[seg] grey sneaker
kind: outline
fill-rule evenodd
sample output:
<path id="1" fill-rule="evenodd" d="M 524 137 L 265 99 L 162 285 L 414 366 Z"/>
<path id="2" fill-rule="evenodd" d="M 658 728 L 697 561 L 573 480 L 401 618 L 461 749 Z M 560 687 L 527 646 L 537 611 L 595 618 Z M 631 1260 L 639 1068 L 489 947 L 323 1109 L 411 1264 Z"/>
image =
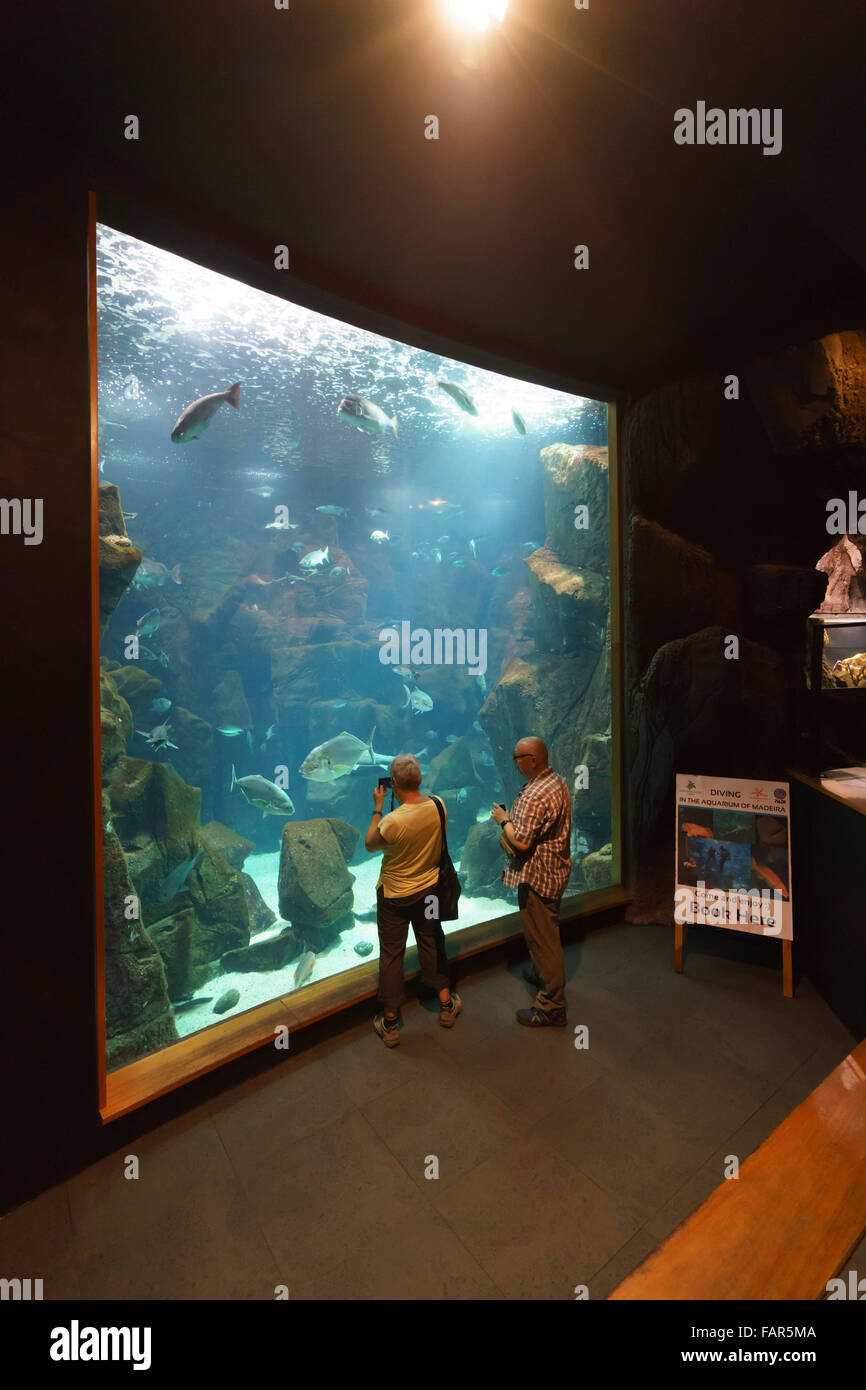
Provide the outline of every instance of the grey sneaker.
<path id="1" fill-rule="evenodd" d="M 440 1004 L 440 1014 L 439 1016 L 440 1026 L 451 1028 L 453 1026 L 459 1013 L 462 1011 L 462 1002 L 458 994 L 452 993 L 450 1000 L 447 1004 Z"/>
<path id="2" fill-rule="evenodd" d="M 386 1020 L 383 1011 L 375 1016 L 373 1024 L 375 1030 L 387 1047 L 392 1047 L 399 1045 L 399 1026 L 397 1018 L 392 1021 Z"/>

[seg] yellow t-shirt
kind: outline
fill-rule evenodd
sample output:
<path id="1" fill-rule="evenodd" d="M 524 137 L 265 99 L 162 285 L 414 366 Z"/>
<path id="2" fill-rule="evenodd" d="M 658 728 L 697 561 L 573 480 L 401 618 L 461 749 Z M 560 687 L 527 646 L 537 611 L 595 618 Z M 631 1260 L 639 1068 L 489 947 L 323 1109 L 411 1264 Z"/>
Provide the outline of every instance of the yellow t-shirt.
<path id="1" fill-rule="evenodd" d="M 401 804 L 382 818 L 379 823 L 380 835 L 388 842 L 383 852 L 382 869 L 376 886 L 382 885 L 384 896 L 388 898 L 410 897 L 419 894 L 438 880 L 441 851 L 441 837 L 438 810 L 432 797 L 421 802 Z M 447 821 L 447 813 L 443 805 L 443 812 Z"/>

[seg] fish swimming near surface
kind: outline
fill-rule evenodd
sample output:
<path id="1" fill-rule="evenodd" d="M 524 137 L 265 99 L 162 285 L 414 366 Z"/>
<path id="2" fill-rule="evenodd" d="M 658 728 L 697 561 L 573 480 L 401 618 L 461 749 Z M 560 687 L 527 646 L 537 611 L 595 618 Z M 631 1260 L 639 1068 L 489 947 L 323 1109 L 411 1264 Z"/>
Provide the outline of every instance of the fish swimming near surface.
<path id="1" fill-rule="evenodd" d="M 248 803 L 262 810 L 263 818 L 270 814 L 286 816 L 294 814 L 295 808 L 287 792 L 262 776 L 252 775 L 237 779 L 234 764 L 232 770 L 231 790 L 238 786 Z"/>
<path id="2" fill-rule="evenodd" d="M 312 550 L 308 552 L 300 559 L 299 564 L 301 568 L 309 570 L 316 569 L 329 563 L 329 547 L 321 549 Z"/>
<path id="3" fill-rule="evenodd" d="M 522 435 L 526 435 L 526 424 L 521 415 L 513 408 L 511 408 L 511 415 L 514 426 L 518 433 Z"/>
<path id="4" fill-rule="evenodd" d="M 246 492 L 266 499 L 271 497 L 274 493 L 274 489 L 272 486 L 265 485 L 246 488 Z"/>
<path id="5" fill-rule="evenodd" d="M 390 667 L 392 672 L 397 675 L 409 679 L 414 679 L 415 674 L 412 668 L 404 665 Z"/>
<path id="6" fill-rule="evenodd" d="M 240 383 L 236 383 L 226 390 L 209 394 L 195 401 L 184 410 L 171 432 L 171 440 L 176 443 L 192 441 L 200 437 L 209 425 L 213 416 L 224 402 L 239 410 L 239 391 Z"/>
<path id="7" fill-rule="evenodd" d="M 456 383 L 451 382 L 431 377 L 432 384 L 448 394 L 463 411 L 473 416 L 478 416 L 478 409 L 473 399 L 465 389 Z"/>
<path id="8" fill-rule="evenodd" d="M 338 517 L 347 515 L 347 509 L 337 505 L 329 505 L 316 506 L 315 510 L 320 513 L 325 515 Z"/>
<path id="9" fill-rule="evenodd" d="M 416 687 L 411 690 L 404 683 L 403 688 L 407 697 L 403 708 L 411 707 L 412 711 L 417 715 L 432 710 L 434 706 L 432 698 L 425 692 Z"/>
<path id="10" fill-rule="evenodd" d="M 169 873 L 162 881 L 159 887 L 157 896 L 160 902 L 167 902 L 183 890 L 191 872 L 197 865 L 203 856 L 205 850 L 201 850 L 194 856 L 184 861 Z"/>
<path id="11" fill-rule="evenodd" d="M 168 722 L 155 727 L 148 733 L 139 730 L 137 732 L 147 739 L 151 746 L 156 749 L 168 747 L 177 749 L 179 746 L 170 741 L 170 730 Z"/>
<path id="12" fill-rule="evenodd" d="M 303 985 L 310 977 L 313 971 L 316 960 L 315 954 L 311 951 L 306 951 L 302 956 L 295 971 L 294 980 L 295 988 Z"/>
<path id="13" fill-rule="evenodd" d="M 159 629 L 160 621 L 160 611 L 157 607 L 148 611 L 139 618 L 136 625 L 136 634 L 140 636 L 146 636 L 152 634 Z"/>
<path id="14" fill-rule="evenodd" d="M 356 394 L 349 393 L 343 396 L 338 404 L 337 413 L 344 422 L 368 433 L 383 433 L 390 430 L 397 438 L 397 426 L 396 417 L 389 417 L 379 406 Z"/>
<path id="15" fill-rule="evenodd" d="M 180 571 L 181 567 L 179 563 L 170 570 L 165 564 L 149 559 L 143 559 L 138 568 L 132 580 L 132 586 L 136 588 L 146 588 L 163 586 L 170 577 L 175 584 L 181 585 Z"/>
<path id="16" fill-rule="evenodd" d="M 375 530 L 370 535 L 370 541 L 379 545 L 387 543 L 391 539 L 389 531 Z"/>
<path id="17" fill-rule="evenodd" d="M 459 567 L 457 568 L 465 567 L 466 563 L 464 559 L 460 558 L 456 558 L 451 560 L 452 567 Z"/>

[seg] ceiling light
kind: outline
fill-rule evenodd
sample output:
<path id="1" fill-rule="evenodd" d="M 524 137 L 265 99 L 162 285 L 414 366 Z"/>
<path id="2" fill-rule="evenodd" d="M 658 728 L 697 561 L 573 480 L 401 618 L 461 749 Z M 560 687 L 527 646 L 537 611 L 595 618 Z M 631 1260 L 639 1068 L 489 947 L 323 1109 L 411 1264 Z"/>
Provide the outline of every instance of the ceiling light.
<path id="1" fill-rule="evenodd" d="M 456 17 L 464 23 L 470 24 L 480 31 L 486 30 L 491 20 L 502 21 L 507 8 L 508 0 L 446 0 L 447 6 Z"/>

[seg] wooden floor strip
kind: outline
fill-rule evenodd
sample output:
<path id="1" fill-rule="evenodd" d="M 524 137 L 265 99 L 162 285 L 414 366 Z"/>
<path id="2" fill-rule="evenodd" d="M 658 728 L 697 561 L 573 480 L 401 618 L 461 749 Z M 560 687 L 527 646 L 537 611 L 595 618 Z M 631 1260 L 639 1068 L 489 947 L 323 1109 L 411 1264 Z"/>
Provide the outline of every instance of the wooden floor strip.
<path id="1" fill-rule="evenodd" d="M 827 1282 L 839 1270 L 866 1228 L 866 1040 L 837 1067 L 740 1166 L 740 1178 L 725 1180 L 681 1227 L 610 1295 L 611 1300 L 813 1300 L 823 1297 Z"/>

